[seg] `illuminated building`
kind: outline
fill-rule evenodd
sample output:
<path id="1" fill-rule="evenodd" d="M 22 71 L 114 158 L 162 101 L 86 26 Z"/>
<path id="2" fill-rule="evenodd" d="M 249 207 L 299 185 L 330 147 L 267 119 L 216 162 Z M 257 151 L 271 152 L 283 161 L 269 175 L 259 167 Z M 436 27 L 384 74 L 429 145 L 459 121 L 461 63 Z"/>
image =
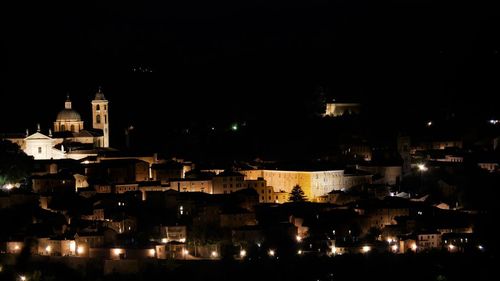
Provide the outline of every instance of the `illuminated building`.
<path id="1" fill-rule="evenodd" d="M 361 105 L 357 103 L 340 103 L 334 102 L 332 103 L 327 103 L 326 106 L 326 110 L 324 114 L 324 116 L 337 117 L 348 115 L 360 114 L 361 109 Z"/>
<path id="2" fill-rule="evenodd" d="M 72 108 L 72 103 L 68 96 L 65 102 L 64 108 L 59 112 L 53 125 L 53 130 L 49 128 L 48 133 L 43 133 L 39 124 L 36 132 L 31 135 L 27 129 L 25 134 L 5 137 L 9 140 L 19 145 L 24 152 L 37 160 L 50 159 L 62 159 L 69 158 L 78 160 L 89 156 L 93 156 L 97 155 L 96 148 L 109 148 L 109 129 L 108 102 L 105 98 L 100 88 L 92 102 L 93 125 L 91 129 L 84 129 L 84 122 L 78 112 Z"/>
<path id="3" fill-rule="evenodd" d="M 260 177 L 267 181 L 268 185 L 272 186 L 276 190 L 283 190 L 289 194 L 295 185 L 299 185 L 310 200 L 328 193 L 332 190 L 340 190 L 343 186 L 343 170 L 338 170 L 322 171 L 318 172 L 314 171 L 296 171 L 274 170 L 247 170 L 245 171 L 240 171 L 249 179 L 256 179 Z"/>

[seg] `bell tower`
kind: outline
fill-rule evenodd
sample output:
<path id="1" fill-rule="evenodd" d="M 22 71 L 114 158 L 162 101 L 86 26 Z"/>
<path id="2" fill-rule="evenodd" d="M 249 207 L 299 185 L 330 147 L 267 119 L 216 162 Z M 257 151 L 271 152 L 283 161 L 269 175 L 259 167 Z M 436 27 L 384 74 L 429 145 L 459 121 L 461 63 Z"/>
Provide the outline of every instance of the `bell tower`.
<path id="1" fill-rule="evenodd" d="M 92 127 L 95 129 L 99 129 L 103 131 L 103 138 L 102 142 L 97 145 L 100 147 L 109 147 L 109 114 L 108 102 L 105 97 L 103 93 L 101 88 L 99 87 L 94 99 L 91 103 L 92 103 Z"/>

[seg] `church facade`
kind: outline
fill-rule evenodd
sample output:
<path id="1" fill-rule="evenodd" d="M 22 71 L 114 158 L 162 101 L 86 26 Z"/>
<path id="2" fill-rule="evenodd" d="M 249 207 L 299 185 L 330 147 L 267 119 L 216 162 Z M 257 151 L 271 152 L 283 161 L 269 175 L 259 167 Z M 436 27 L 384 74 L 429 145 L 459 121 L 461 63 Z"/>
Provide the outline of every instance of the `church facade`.
<path id="1" fill-rule="evenodd" d="M 84 122 L 79 113 L 72 108 L 72 103 L 68 96 L 65 102 L 64 107 L 58 114 L 53 125 L 53 129 L 49 129 L 47 133 L 43 133 L 38 125 L 36 133 L 30 134 L 27 129 L 25 136 L 14 136 L 5 138 L 19 145 L 24 152 L 37 160 L 56 159 L 65 159 L 69 158 L 78 160 L 90 156 L 96 156 L 100 150 L 109 150 L 109 104 L 100 88 L 91 102 L 92 114 L 92 128 L 86 129 Z"/>

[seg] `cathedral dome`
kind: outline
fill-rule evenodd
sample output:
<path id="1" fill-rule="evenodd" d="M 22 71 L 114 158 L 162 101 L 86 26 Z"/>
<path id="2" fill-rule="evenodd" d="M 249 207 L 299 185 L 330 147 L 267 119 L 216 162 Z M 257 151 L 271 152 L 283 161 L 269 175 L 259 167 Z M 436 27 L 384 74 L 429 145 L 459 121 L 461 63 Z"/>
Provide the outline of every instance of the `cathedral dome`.
<path id="1" fill-rule="evenodd" d="M 79 113 L 72 109 L 65 108 L 58 113 L 56 122 L 57 121 L 81 121 L 81 117 Z"/>

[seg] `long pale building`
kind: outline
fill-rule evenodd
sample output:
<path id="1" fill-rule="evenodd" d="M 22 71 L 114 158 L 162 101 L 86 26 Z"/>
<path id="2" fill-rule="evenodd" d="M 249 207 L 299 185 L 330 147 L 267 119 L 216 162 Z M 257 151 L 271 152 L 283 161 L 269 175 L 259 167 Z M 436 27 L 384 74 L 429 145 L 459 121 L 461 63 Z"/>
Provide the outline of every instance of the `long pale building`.
<path id="1" fill-rule="evenodd" d="M 327 194 L 333 190 L 341 190 L 344 186 L 344 170 L 316 171 L 296 171 L 274 170 L 260 170 L 250 170 L 240 171 L 248 179 L 255 180 L 259 178 L 266 180 L 268 185 L 273 187 L 275 191 L 284 191 L 289 193 L 295 185 L 300 185 L 305 194 L 309 199 L 314 200 L 314 198 Z"/>

